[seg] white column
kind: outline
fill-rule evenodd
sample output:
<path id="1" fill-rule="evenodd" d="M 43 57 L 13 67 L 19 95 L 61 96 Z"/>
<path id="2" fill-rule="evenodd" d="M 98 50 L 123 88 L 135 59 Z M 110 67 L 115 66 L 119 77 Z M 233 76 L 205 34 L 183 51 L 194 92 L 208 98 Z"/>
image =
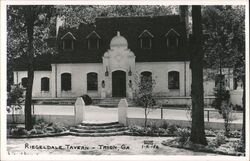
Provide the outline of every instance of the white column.
<path id="1" fill-rule="evenodd" d="M 128 104 L 126 100 L 127 99 L 121 99 L 118 105 L 118 121 L 119 123 L 125 125 L 126 127 L 127 123 L 127 112 Z"/>
<path id="2" fill-rule="evenodd" d="M 83 97 L 78 97 L 75 103 L 74 109 L 75 121 L 75 125 L 79 124 L 80 123 L 85 120 L 85 114 L 84 107 L 85 109 L 85 104 L 82 98 Z"/>

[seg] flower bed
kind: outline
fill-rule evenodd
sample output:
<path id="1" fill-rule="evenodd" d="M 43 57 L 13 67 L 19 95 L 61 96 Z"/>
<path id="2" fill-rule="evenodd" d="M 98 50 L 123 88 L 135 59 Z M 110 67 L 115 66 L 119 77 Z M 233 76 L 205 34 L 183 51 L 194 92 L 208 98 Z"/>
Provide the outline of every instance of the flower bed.
<path id="1" fill-rule="evenodd" d="M 17 126 L 13 126 L 9 128 L 8 129 L 7 137 L 10 138 L 25 138 L 44 137 L 61 136 L 68 135 L 69 133 L 69 129 L 62 124 L 58 122 L 54 123 L 47 123 L 41 120 L 38 120 L 36 124 L 32 127 L 34 128 L 28 131 L 23 127 Z"/>
<path id="2" fill-rule="evenodd" d="M 134 136 L 173 136 L 185 135 L 185 133 L 190 133 L 192 129 L 188 128 L 181 128 L 180 126 L 174 125 L 163 124 L 162 126 L 158 127 L 153 124 L 145 128 L 146 127 L 136 126 L 138 125 L 133 125 L 129 127 L 130 131 L 130 134 Z M 208 137 L 216 137 L 217 134 L 222 132 L 222 130 L 205 129 L 205 135 Z M 241 130 L 234 130 L 229 132 L 229 137 L 232 138 L 240 138 L 241 136 Z"/>

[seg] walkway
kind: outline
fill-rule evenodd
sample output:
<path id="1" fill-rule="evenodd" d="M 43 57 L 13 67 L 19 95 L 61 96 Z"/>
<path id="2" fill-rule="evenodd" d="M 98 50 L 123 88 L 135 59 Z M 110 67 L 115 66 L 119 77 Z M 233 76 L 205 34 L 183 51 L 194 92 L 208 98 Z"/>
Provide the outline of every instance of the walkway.
<path id="1" fill-rule="evenodd" d="M 95 106 L 86 106 L 85 109 L 86 112 L 85 115 L 86 120 L 90 122 L 113 122 L 118 120 L 118 108 L 107 108 Z M 51 114 L 56 115 L 73 115 L 74 113 L 74 106 L 70 105 L 36 105 L 35 107 L 34 114 L 51 115 Z M 184 120 L 188 120 L 191 118 L 190 117 L 187 111 L 182 109 L 164 109 L 163 112 L 163 119 Z M 140 107 L 129 107 L 128 110 L 128 117 L 131 118 L 144 118 L 144 109 Z M 216 111 L 210 111 L 209 117 L 209 121 L 212 122 L 223 122 L 223 120 L 220 114 Z M 148 116 L 148 118 L 160 119 L 161 117 L 161 110 L 159 109 L 154 109 L 156 110 L 151 110 L 151 111 Z M 243 116 L 242 112 L 232 113 L 233 123 L 242 123 L 242 120 Z M 205 121 L 207 121 L 207 112 L 204 112 Z"/>

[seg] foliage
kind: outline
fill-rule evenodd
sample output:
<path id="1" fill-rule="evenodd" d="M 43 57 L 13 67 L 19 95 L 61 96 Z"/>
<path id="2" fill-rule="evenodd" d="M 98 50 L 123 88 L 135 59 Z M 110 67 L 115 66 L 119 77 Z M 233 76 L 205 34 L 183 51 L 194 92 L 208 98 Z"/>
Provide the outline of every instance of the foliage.
<path id="1" fill-rule="evenodd" d="M 191 130 L 188 128 L 177 128 L 177 131 L 175 132 L 178 138 L 179 138 L 179 142 L 184 143 L 188 141 L 191 134 Z"/>
<path id="2" fill-rule="evenodd" d="M 216 139 L 216 145 L 219 146 L 222 144 L 225 144 L 226 143 L 226 139 L 227 139 L 225 136 L 224 132 L 222 131 L 221 131 L 217 133 L 216 136 L 215 141 Z"/>
<path id="3" fill-rule="evenodd" d="M 144 114 L 145 118 L 144 127 L 147 127 L 147 117 L 150 111 L 156 108 L 156 104 L 155 100 L 153 96 L 153 89 L 155 84 L 155 80 L 151 78 L 153 77 L 151 76 L 146 76 L 140 75 L 139 80 L 137 75 L 135 82 L 137 86 L 137 88 L 135 98 L 136 102 L 144 108 Z"/>
<path id="4" fill-rule="evenodd" d="M 91 105 L 92 103 L 92 98 L 88 95 L 85 95 L 81 96 L 84 101 L 85 105 Z"/>
<path id="5" fill-rule="evenodd" d="M 223 107 L 221 107 L 223 102 L 229 102 L 230 98 L 230 91 L 225 89 L 226 88 L 221 88 L 219 84 L 218 86 L 215 87 L 215 93 L 214 91 L 215 99 L 212 105 L 216 110 L 217 108 L 220 114 L 222 113 L 221 108 Z"/>
<path id="6" fill-rule="evenodd" d="M 14 58 L 23 57 L 26 62 L 23 63 L 27 64 L 28 86 L 27 84 L 25 99 L 25 127 L 27 130 L 31 130 L 33 125 L 32 120 L 31 108 L 32 100 L 32 93 L 34 73 L 34 59 L 36 56 L 50 51 L 45 41 L 48 37 L 49 33 L 49 26 L 53 11 L 53 6 L 45 5 L 46 6 L 40 5 L 29 5 L 27 6 L 23 5 L 17 6 L 19 5 L 11 5 L 7 7 L 7 39 L 8 67 L 11 71 Z"/>
<path id="7" fill-rule="evenodd" d="M 14 117 L 15 117 L 14 114 L 16 110 L 22 109 L 22 108 L 21 104 L 22 105 L 24 101 L 24 97 L 23 95 L 24 89 L 19 85 L 21 84 L 16 84 L 11 86 L 11 90 L 12 91 L 8 92 L 7 105 L 10 109 L 7 109 L 7 110 L 9 113 L 11 108 L 12 114 L 12 121 L 15 122 Z"/>
<path id="8" fill-rule="evenodd" d="M 26 135 L 27 134 L 27 130 L 26 130 L 23 128 L 14 128 L 10 130 L 10 134 L 15 136 L 19 136 Z"/>
<path id="9" fill-rule="evenodd" d="M 104 16 L 107 17 L 128 16 L 161 16 L 171 14 L 176 8 L 173 6 L 145 5 L 96 5 L 86 6 L 88 5 L 80 6 L 74 6 L 70 5 L 72 6 L 56 6 L 58 14 L 64 16 L 60 16 L 64 19 L 65 23 L 65 26 L 75 26 L 80 24 L 81 23 L 94 23 L 96 17 Z"/>
<path id="10" fill-rule="evenodd" d="M 221 108 L 222 114 L 224 120 L 225 134 L 227 137 L 229 134 L 230 129 L 229 122 L 233 121 L 232 120 L 232 107 L 229 102 L 224 102 L 226 101 L 222 102 Z"/>

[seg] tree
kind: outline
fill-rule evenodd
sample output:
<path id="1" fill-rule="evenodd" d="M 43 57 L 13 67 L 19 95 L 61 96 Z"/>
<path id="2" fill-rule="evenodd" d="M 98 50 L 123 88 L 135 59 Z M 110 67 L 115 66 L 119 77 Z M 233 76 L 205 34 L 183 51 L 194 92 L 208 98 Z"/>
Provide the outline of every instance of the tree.
<path id="1" fill-rule="evenodd" d="M 203 80 L 203 60 L 204 54 L 202 48 L 203 43 L 202 45 L 203 38 L 202 34 L 201 13 L 201 6 L 192 6 L 192 11 L 193 31 L 193 35 L 191 45 L 191 59 L 190 66 L 192 70 L 192 83 L 191 87 L 192 107 L 192 120 L 191 135 L 190 139 L 193 143 L 207 145 L 207 143 L 204 130 L 204 111 Z"/>
<path id="2" fill-rule="evenodd" d="M 65 25 L 68 26 L 74 26 L 79 24 L 80 23 L 94 23 L 96 17 L 104 16 L 108 17 L 127 16 L 159 16 L 171 14 L 175 8 L 174 6 L 170 6 L 148 5 L 94 5 L 90 6 L 56 6 L 57 9 L 60 16 L 62 17 L 64 16 Z"/>
<path id="3" fill-rule="evenodd" d="M 142 75 L 141 73 L 140 78 L 139 80 L 138 77 L 134 80 L 136 80 L 135 82 L 137 86 L 138 90 L 137 92 L 136 90 L 136 99 L 137 103 L 143 107 L 144 109 L 144 117 L 145 115 L 144 125 L 145 129 L 147 127 L 148 113 L 149 115 L 150 111 L 154 109 L 156 103 L 153 96 L 153 88 L 155 84 L 155 82 L 152 78 L 151 75 Z"/>
<path id="4" fill-rule="evenodd" d="M 44 6 L 40 5 L 34 6 L 31 5 L 27 6 L 8 6 L 7 11 L 7 19 L 8 41 L 7 39 L 8 45 L 8 49 L 7 50 L 10 61 L 17 57 L 23 57 L 27 62 L 28 80 L 28 84 L 26 89 L 25 102 L 25 128 L 28 130 L 32 129 L 32 116 L 31 112 L 32 98 L 32 93 L 34 73 L 34 66 L 33 68 L 34 58 L 38 55 L 47 52 L 46 42 L 44 40 L 48 37 L 49 29 L 48 27 L 52 13 L 53 6 Z"/>
<path id="5" fill-rule="evenodd" d="M 234 77 L 237 81 L 241 80 L 243 85 L 243 96 L 242 100 L 243 108 L 243 118 L 242 137 L 242 141 L 245 146 L 245 8 L 241 6 L 207 6 L 203 8 L 203 22 L 205 30 L 208 34 L 206 35 L 208 36 L 205 42 L 204 48 L 205 52 L 205 63 L 207 67 L 219 70 L 224 67 L 228 67 L 233 68 L 234 73 Z"/>
<path id="6" fill-rule="evenodd" d="M 14 84 L 16 85 L 12 85 L 10 92 L 8 92 L 7 105 L 7 106 L 11 108 L 6 110 L 11 110 L 12 112 L 12 120 L 14 124 L 15 122 L 14 115 L 15 110 L 20 109 L 22 109 L 22 105 L 24 100 L 23 97 L 23 92 L 24 90 L 21 86 L 20 88 L 20 84 Z"/>

